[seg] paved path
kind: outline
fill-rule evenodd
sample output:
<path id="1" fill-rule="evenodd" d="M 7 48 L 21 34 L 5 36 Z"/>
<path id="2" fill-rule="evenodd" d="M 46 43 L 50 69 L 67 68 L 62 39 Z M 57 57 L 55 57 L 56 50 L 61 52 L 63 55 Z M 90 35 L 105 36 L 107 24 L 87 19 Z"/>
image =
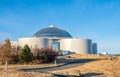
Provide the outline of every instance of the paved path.
<path id="1" fill-rule="evenodd" d="M 84 64 L 91 61 L 96 61 L 93 59 L 81 59 L 83 60 L 79 60 L 72 62 L 61 65 L 52 67 L 38 68 L 28 68 L 20 69 L 20 70 L 28 72 L 27 71 L 41 72 L 42 73 L 52 74 L 56 77 L 70 77 L 72 76 L 58 74 L 52 73 L 49 72 L 52 71 L 59 70 L 72 68 L 83 65 Z"/>
<path id="2" fill-rule="evenodd" d="M 47 72 L 57 70 L 67 69 L 76 67 L 84 64 L 85 63 L 89 62 L 90 61 L 94 61 L 91 59 L 81 59 L 83 60 L 78 60 L 74 62 L 67 63 L 65 64 L 52 67 L 38 68 L 27 68 L 21 69 L 19 70 L 26 71 L 30 71 L 43 72 Z"/>

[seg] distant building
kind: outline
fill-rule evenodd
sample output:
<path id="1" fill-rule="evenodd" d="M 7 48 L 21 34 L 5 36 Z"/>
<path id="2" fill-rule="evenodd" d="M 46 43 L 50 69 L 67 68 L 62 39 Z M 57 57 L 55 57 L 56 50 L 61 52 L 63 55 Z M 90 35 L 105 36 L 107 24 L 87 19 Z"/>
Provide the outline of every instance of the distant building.
<path id="1" fill-rule="evenodd" d="M 103 55 L 108 55 L 108 52 L 102 52 Z"/>
<path id="2" fill-rule="evenodd" d="M 97 52 L 97 45 L 96 43 L 92 43 L 92 40 L 90 39 L 86 39 L 74 38 L 66 31 L 62 29 L 56 27 L 52 25 L 51 26 L 44 28 L 34 34 L 33 37 L 25 38 L 19 38 L 16 45 L 20 46 L 21 47 L 22 47 L 27 44 L 28 44 L 30 48 L 36 48 L 34 47 L 43 48 L 51 48 L 56 51 L 68 51 L 72 53 L 81 54 L 96 54 Z"/>

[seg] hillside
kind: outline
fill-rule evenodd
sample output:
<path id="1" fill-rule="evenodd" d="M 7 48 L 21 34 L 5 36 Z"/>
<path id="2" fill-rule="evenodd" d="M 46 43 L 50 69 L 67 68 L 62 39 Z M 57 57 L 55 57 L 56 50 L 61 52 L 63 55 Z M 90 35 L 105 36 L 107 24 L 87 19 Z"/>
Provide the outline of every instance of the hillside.
<path id="1" fill-rule="evenodd" d="M 75 71 L 79 70 L 82 76 L 85 77 L 120 77 L 120 56 L 118 56 L 114 57 L 114 58 L 113 60 L 109 60 L 109 57 L 107 56 L 96 55 L 92 55 L 86 54 L 88 55 L 70 55 L 70 56 L 79 58 L 80 59 L 93 59 L 93 61 L 88 62 L 81 66 L 77 66 L 74 68 L 72 68 L 64 70 L 52 71 L 55 73 L 69 75 L 74 75 Z"/>

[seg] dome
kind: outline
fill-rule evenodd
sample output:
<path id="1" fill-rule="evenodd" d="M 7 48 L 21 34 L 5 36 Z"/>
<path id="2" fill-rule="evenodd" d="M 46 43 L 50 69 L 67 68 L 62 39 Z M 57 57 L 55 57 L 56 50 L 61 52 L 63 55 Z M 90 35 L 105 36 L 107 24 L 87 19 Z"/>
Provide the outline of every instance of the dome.
<path id="1" fill-rule="evenodd" d="M 56 27 L 52 25 L 50 27 L 44 28 L 34 34 L 33 37 L 54 37 L 67 38 L 72 38 L 72 36 L 66 31 Z"/>

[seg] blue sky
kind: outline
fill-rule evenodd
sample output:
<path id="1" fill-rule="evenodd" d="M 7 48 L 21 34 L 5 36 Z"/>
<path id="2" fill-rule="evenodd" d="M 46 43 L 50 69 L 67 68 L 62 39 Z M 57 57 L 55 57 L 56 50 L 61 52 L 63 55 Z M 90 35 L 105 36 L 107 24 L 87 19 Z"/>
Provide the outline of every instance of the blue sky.
<path id="1" fill-rule="evenodd" d="M 109 52 L 110 53 L 120 53 L 120 1 L 118 0 L 0 0 L 0 40 L 7 39 L 5 38 L 9 38 L 12 40 L 16 40 L 19 38 L 26 37 L 30 37 L 37 31 L 52 24 L 58 26 L 56 27 L 62 28 L 68 31 L 73 37 L 80 38 L 88 38 L 94 40 L 92 41 L 98 43 L 98 51 L 99 53 L 105 51 Z"/>

